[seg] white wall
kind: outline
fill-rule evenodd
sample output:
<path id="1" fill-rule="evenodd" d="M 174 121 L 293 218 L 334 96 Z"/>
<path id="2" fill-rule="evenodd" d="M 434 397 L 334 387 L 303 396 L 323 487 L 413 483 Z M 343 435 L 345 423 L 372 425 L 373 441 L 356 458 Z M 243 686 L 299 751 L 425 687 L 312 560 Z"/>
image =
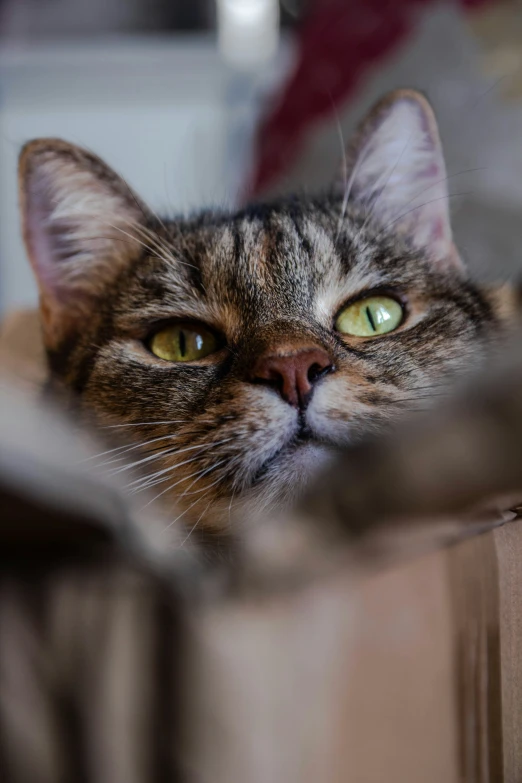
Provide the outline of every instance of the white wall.
<path id="1" fill-rule="evenodd" d="M 250 134 L 260 98 L 268 84 L 282 75 L 286 62 L 284 52 L 266 73 L 241 78 L 221 63 L 212 39 L 130 39 L 94 44 L 62 45 L 6 49 L 0 56 L 0 310 L 36 302 L 36 291 L 20 238 L 17 202 L 16 167 L 19 148 L 25 141 L 40 136 L 58 136 L 91 149 L 112 165 L 155 210 L 173 213 L 209 205 L 222 205 L 234 201 L 241 174 L 248 160 Z"/>

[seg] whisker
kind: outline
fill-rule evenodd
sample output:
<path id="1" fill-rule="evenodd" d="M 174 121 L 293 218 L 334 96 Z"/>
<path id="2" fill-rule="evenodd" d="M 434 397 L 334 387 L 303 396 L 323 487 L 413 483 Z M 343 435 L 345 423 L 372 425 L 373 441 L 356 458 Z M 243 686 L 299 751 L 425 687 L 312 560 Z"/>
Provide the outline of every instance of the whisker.
<path id="1" fill-rule="evenodd" d="M 458 176 L 469 173 L 486 170 L 489 167 L 475 167 L 456 172 L 450 175 L 448 175 L 430 184 L 430 185 L 415 193 L 413 197 L 409 201 L 402 205 L 404 208 L 415 202 L 415 200 L 434 187 Z M 359 232 L 359 235 L 368 223 L 368 217 Z M 453 194 L 456 195 L 469 195 L 467 194 Z M 379 198 L 382 193 L 384 191 L 380 191 Z M 426 206 L 424 204 L 419 206 Z M 432 202 L 427 202 L 428 204 Z"/>
<path id="2" fill-rule="evenodd" d="M 172 250 L 161 238 L 158 234 L 147 227 L 138 223 L 133 226 L 152 243 L 156 250 L 159 250 L 161 256 L 165 261 L 174 262 L 178 262 L 184 265 L 197 270 L 200 269 L 194 264 L 189 263 L 173 255 Z M 187 253 L 188 248 L 179 227 L 175 226 L 178 230 L 178 234 Z M 158 221 L 164 230 L 166 234 L 170 234 L 170 232 L 158 216 L 155 213 L 154 216 Z M 129 225 L 134 225 L 129 221 L 124 221 Z M 189 255 L 194 262 L 195 260 L 189 252 Z"/>
<path id="3" fill-rule="evenodd" d="M 434 395 L 418 395 L 411 397 L 397 398 L 390 402 L 393 404 L 397 403 L 410 402 L 414 402 L 418 400 L 427 400 L 439 398 L 448 396 L 443 394 Z"/>
<path id="4" fill-rule="evenodd" d="M 168 446 L 162 445 L 160 446 L 154 446 L 146 449 L 146 455 L 158 458 L 165 454 L 170 454 L 171 452 L 176 450 L 175 446 Z M 124 463 L 125 465 L 132 466 L 137 465 L 136 461 L 130 464 L 127 457 L 119 455 L 96 466 L 99 468 L 120 463 Z M 116 467 L 108 472 L 112 475 L 117 471 Z M 173 440 L 176 436 L 172 436 Z"/>
<path id="5" fill-rule="evenodd" d="M 340 143 L 341 151 L 343 182 L 344 187 L 343 192 L 345 192 L 348 184 L 348 165 L 346 151 L 346 147 L 339 115 L 339 114 L 335 103 L 331 95 L 329 95 L 336 120 L 336 126 Z"/>
<path id="6" fill-rule="evenodd" d="M 198 490 L 192 494 L 187 491 L 196 483 L 197 478 L 200 478 L 205 475 L 214 471 L 218 467 L 226 462 L 226 460 L 221 460 L 207 468 L 205 472 L 198 476 L 192 482 L 184 491 L 180 497 L 181 498 L 187 495 L 198 494 L 203 490 Z M 214 482 L 214 483 L 210 485 L 209 489 L 210 488 L 221 481 L 221 477 Z"/>
<path id="7" fill-rule="evenodd" d="M 171 251 L 167 247 L 167 251 L 158 242 L 159 238 L 155 234 L 152 240 L 152 246 L 144 242 L 136 233 L 131 234 L 120 227 L 106 221 L 101 221 L 102 223 L 119 232 L 133 241 L 136 242 L 146 250 L 154 257 L 158 258 L 169 264 L 178 262 L 183 265 L 197 269 L 194 265 L 173 256 Z M 128 221 L 121 217 L 121 221 L 143 237 L 144 234 L 150 244 L 151 241 L 151 232 L 143 226 L 135 221 Z"/>
<path id="8" fill-rule="evenodd" d="M 148 421 L 136 423 L 120 424 L 100 427 L 100 429 L 110 429 L 127 427 L 150 426 L 156 425 L 175 424 L 182 424 L 189 423 L 189 420 L 166 420 L 162 421 Z"/>
<path id="9" fill-rule="evenodd" d="M 360 236 L 375 213 L 375 210 L 381 198 L 385 192 L 397 167 L 399 164 L 412 138 L 412 133 L 410 133 L 395 163 L 386 178 L 383 188 L 378 193 L 374 201 L 369 206 L 369 211 L 357 235 Z M 382 173 L 377 180 L 373 187 L 374 192 L 379 187 L 382 176 Z"/>
<path id="10" fill-rule="evenodd" d="M 152 479 L 152 476 L 144 480 L 143 483 L 130 489 L 131 494 L 136 495 L 142 492 L 151 490 L 155 487 L 172 480 L 172 475 L 168 475 L 161 478 Z M 199 454 L 189 459 L 184 460 L 180 463 L 177 463 L 171 466 L 167 470 L 168 474 L 173 474 L 174 470 L 181 467 L 198 461 L 200 455 Z"/>
<path id="11" fill-rule="evenodd" d="M 202 488 L 193 492 L 188 492 L 184 491 L 180 497 L 184 497 L 185 496 L 189 497 L 194 495 L 199 494 L 207 488 Z M 215 480 L 212 484 L 209 485 L 207 489 L 210 489 L 222 481 L 222 476 Z M 214 469 L 224 462 L 223 460 L 221 463 L 217 463 L 212 469 Z M 195 483 L 194 481 L 191 486 Z"/>
<path id="12" fill-rule="evenodd" d="M 162 258 L 167 261 L 179 262 L 187 266 L 194 266 L 173 255 L 173 251 L 168 245 L 158 234 L 142 224 L 133 224 L 128 221 L 124 221 L 132 226 L 144 237 L 150 242 L 151 242 L 154 249 L 159 252 Z M 166 233 L 167 229 L 163 226 Z"/>
<path id="13" fill-rule="evenodd" d="M 200 447 L 199 443 L 197 446 L 186 447 L 183 449 L 168 448 L 156 453 L 127 464 L 125 466 L 111 470 L 109 474 L 114 475 L 133 469 L 138 466 L 161 458 L 165 456 L 182 453 Z"/>
<path id="14" fill-rule="evenodd" d="M 106 221 L 102 221 L 104 225 L 108 226 L 114 230 L 119 231 L 123 235 L 127 237 L 141 246 L 146 250 L 153 255 L 156 255 L 156 249 L 152 248 L 147 244 L 144 243 L 140 238 L 135 235 L 131 234 L 120 227 Z M 125 223 L 128 225 L 129 221 L 122 220 Z M 134 226 L 135 228 L 139 225 L 135 224 Z"/>
<path id="15" fill-rule="evenodd" d="M 207 505 L 185 538 L 179 545 L 179 548 L 182 548 L 190 538 L 192 534 L 197 527 L 201 520 L 208 510 L 208 509 L 212 503 L 212 499 Z"/>
<path id="16" fill-rule="evenodd" d="M 232 525 L 231 516 L 233 500 L 235 499 L 236 491 L 235 487 L 232 493 L 230 502 L 228 508 L 228 514 L 229 526 L 231 526 Z"/>
<path id="17" fill-rule="evenodd" d="M 150 499 L 141 510 L 142 511 L 153 503 L 169 491 L 177 486 L 184 481 L 189 480 L 197 476 L 199 472 L 196 471 L 180 479 Z M 194 457 L 172 467 L 180 467 L 197 461 L 198 457 Z M 149 490 L 152 486 L 172 480 L 170 476 L 165 479 L 155 482 L 151 486 L 144 487 Z M 137 492 L 142 490 L 136 490 L 134 494 L 137 494 Z"/>
<path id="18" fill-rule="evenodd" d="M 337 232 L 335 240 L 335 245 L 338 242 L 346 212 L 353 185 L 360 168 L 366 157 L 369 149 L 369 141 L 367 141 L 363 147 L 356 160 L 349 178 L 344 194 L 337 228 Z"/>
<path id="19" fill-rule="evenodd" d="M 222 460 L 210 467 L 206 468 L 201 471 L 192 474 L 186 477 L 181 478 L 176 482 L 168 487 L 153 498 L 149 500 L 142 510 L 146 508 L 165 494 L 177 486 L 181 483 L 187 480 L 194 479 L 194 484 L 196 479 L 209 472 L 217 467 L 222 464 L 226 462 L 226 460 Z M 179 496 L 183 498 L 183 495 Z M 193 484 L 189 485 L 192 486 Z"/>
<path id="20" fill-rule="evenodd" d="M 443 200 L 463 196 L 467 196 L 472 194 L 472 191 L 468 191 L 459 193 L 449 194 L 433 199 L 416 206 L 409 210 L 403 213 L 385 226 L 378 233 L 376 238 L 380 237 L 384 233 L 392 226 L 396 223 L 401 220 L 407 215 L 423 207 L 441 200 Z"/>
<path id="21" fill-rule="evenodd" d="M 162 534 L 166 532 L 168 530 L 174 525 L 194 506 L 199 502 L 200 502 L 202 498 L 198 498 L 189 506 L 182 512 L 168 525 L 162 530 Z"/>
<path id="22" fill-rule="evenodd" d="M 172 439 L 176 437 L 175 433 L 167 435 L 161 436 L 136 444 L 132 445 L 126 445 L 113 448 L 95 455 L 92 455 L 82 460 L 82 463 L 94 459 L 98 459 L 102 457 L 116 452 L 120 452 L 119 456 L 133 450 L 139 449 L 156 442 L 168 439 Z M 100 464 L 100 466 L 110 464 L 115 460 L 110 460 Z"/>
<path id="23" fill-rule="evenodd" d="M 153 487 L 171 480 L 172 476 L 168 475 L 163 478 L 158 478 L 154 479 L 154 476 L 167 473 L 171 474 L 175 469 L 197 461 L 200 456 L 200 451 L 196 455 L 188 459 L 170 466 L 166 469 L 159 471 L 155 474 L 153 474 L 128 484 L 126 488 L 130 490 L 132 494 L 137 494 L 143 491 L 151 489 Z M 138 484 L 138 486 L 132 486 Z"/>
<path id="24" fill-rule="evenodd" d="M 127 490 L 139 483 L 141 489 L 160 483 L 165 480 L 169 480 L 169 476 L 161 481 L 154 481 L 153 484 L 149 484 L 150 481 L 171 472 L 177 467 L 186 464 L 191 461 L 195 461 L 204 452 L 228 442 L 233 438 L 228 438 L 209 444 L 197 444 L 180 450 L 172 451 L 165 450 L 167 456 L 180 454 L 190 450 L 199 449 L 196 455 L 191 460 L 171 465 L 156 472 L 146 477 L 141 477 L 127 484 Z"/>

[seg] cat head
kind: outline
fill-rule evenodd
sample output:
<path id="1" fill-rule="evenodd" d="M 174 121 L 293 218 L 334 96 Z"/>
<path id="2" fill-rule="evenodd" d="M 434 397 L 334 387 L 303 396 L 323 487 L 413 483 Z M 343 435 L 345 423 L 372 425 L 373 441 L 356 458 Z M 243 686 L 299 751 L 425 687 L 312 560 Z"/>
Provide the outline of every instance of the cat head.
<path id="1" fill-rule="evenodd" d="M 206 212 L 191 219 L 160 219 L 97 156 L 62 141 L 44 138 L 25 145 L 20 158 L 20 189 L 25 243 L 39 285 L 42 327 L 52 374 L 99 423 L 131 436 L 139 477 L 128 477 L 133 490 L 148 487 L 168 503 L 174 501 L 191 526 L 226 528 L 230 507 L 243 500 L 271 503 L 290 499 L 337 445 L 347 444 L 386 425 L 404 411 L 433 399 L 452 376 L 478 361 L 511 312 L 509 301 L 471 284 L 452 240 L 445 166 L 434 114 L 425 99 L 413 91 L 398 91 L 383 99 L 363 122 L 347 150 L 342 176 L 327 195 L 312 199 L 297 197 L 249 207 L 233 214 Z"/>

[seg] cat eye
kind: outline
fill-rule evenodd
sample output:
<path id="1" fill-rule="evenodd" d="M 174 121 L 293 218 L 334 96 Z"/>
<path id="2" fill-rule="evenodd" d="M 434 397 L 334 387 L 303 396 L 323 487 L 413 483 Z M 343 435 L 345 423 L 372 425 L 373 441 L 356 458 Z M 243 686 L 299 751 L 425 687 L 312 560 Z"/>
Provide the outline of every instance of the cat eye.
<path id="1" fill-rule="evenodd" d="M 189 362 L 199 360 L 215 352 L 219 347 L 219 340 L 214 333 L 201 324 L 175 324 L 166 327 L 156 332 L 150 341 L 149 346 L 153 354 L 161 359 L 172 362 Z"/>
<path id="2" fill-rule="evenodd" d="M 402 323 L 404 316 L 404 308 L 396 299 L 382 295 L 373 295 L 354 302 L 343 309 L 338 316 L 335 323 L 336 330 L 343 334 L 360 337 L 373 337 L 383 335 L 394 330 Z"/>

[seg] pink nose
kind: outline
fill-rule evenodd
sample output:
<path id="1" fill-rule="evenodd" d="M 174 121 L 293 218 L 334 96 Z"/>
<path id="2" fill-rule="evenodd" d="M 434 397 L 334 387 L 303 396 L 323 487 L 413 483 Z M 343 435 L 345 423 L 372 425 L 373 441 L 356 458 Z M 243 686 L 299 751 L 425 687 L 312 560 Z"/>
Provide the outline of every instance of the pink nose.
<path id="1" fill-rule="evenodd" d="M 251 371 L 249 380 L 253 382 L 262 383 L 273 386 L 285 401 L 297 408 L 304 409 L 309 401 L 315 382 L 328 372 L 333 370 L 333 364 L 331 359 L 325 351 L 319 348 L 312 348 L 298 351 L 287 355 L 275 354 L 262 356 L 257 359 Z"/>

